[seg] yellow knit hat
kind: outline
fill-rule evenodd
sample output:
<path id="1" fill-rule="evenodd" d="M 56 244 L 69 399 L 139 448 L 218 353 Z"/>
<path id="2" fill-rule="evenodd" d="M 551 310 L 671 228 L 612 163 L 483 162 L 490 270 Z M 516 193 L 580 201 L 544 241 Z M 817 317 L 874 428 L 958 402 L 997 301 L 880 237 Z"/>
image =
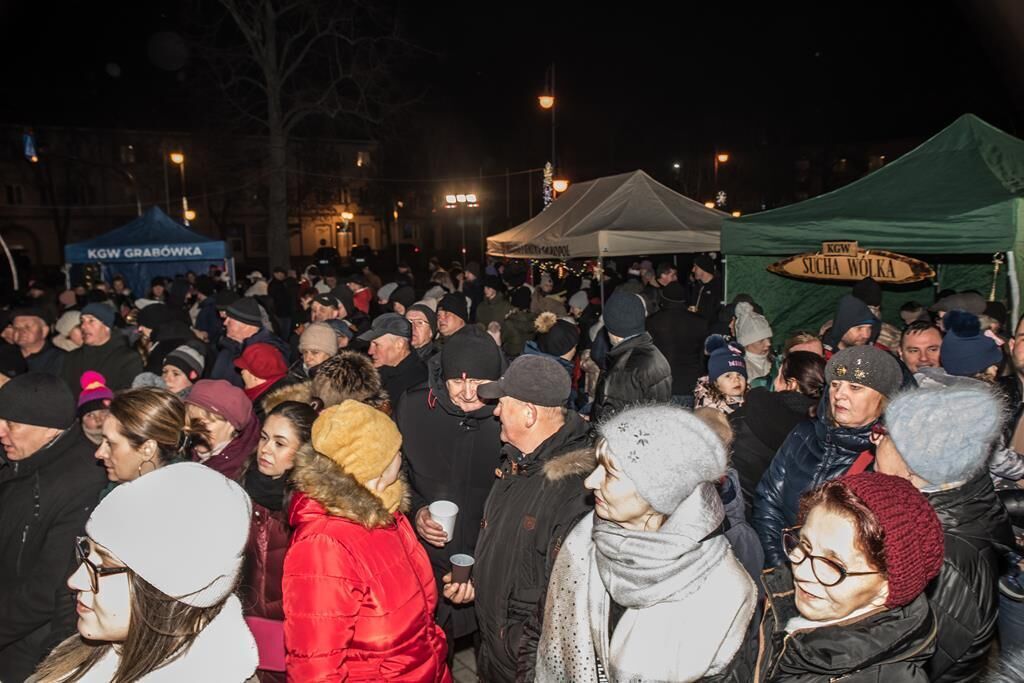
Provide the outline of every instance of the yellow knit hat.
<path id="1" fill-rule="evenodd" d="M 312 444 L 316 451 L 330 459 L 362 485 L 380 476 L 391 463 L 401 447 L 402 437 L 395 424 L 386 414 L 365 404 L 350 399 L 324 410 L 315 421 L 312 428 Z"/>

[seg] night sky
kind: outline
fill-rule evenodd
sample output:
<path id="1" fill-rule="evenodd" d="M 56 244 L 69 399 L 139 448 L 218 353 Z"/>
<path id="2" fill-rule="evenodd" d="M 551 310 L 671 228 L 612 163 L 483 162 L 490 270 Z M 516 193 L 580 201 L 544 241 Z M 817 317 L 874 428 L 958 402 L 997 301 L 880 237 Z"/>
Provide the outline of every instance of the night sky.
<path id="1" fill-rule="evenodd" d="M 404 91 L 418 98 L 393 118 L 382 135 L 389 145 L 388 172 L 421 177 L 498 172 L 541 166 L 550 153 L 550 118 L 536 106 L 549 63 L 557 64 L 559 165 L 576 180 L 640 167 L 663 174 L 677 157 L 727 149 L 899 139 L 922 140 L 968 110 L 1013 133 L 1024 134 L 1024 112 L 1013 94 L 1022 91 L 1019 47 L 1024 25 L 998 13 L 999 3 L 937 1 L 907 3 L 668 3 L 627 3 L 604 9 L 596 3 L 398 3 L 402 34 L 416 47 L 417 58 L 398 74 Z M 190 129 L 205 125 L 214 108 L 205 106 L 206 73 L 193 57 L 177 68 L 173 41 L 154 59 L 151 36 L 162 31 L 188 33 L 197 3 L 134 0 L 111 2 L 7 2 L 0 5 L 0 96 L 6 121 L 30 124 L 65 123 L 111 127 Z"/>

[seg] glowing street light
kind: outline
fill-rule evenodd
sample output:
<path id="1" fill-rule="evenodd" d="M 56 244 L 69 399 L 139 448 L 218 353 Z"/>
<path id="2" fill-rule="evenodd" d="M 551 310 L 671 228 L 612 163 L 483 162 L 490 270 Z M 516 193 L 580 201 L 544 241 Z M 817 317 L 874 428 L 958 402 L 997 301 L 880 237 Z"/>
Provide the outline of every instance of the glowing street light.
<path id="1" fill-rule="evenodd" d="M 555 99 L 553 95 L 542 95 L 538 97 L 538 101 L 541 108 L 546 110 L 554 108 L 555 103 Z"/>
<path id="2" fill-rule="evenodd" d="M 731 212 L 732 217 L 733 217 L 737 218 L 741 216 L 741 211 L 737 210 Z"/>
<path id="3" fill-rule="evenodd" d="M 445 195 L 445 200 L 447 204 L 449 204 L 453 205 L 457 202 L 457 198 L 456 195 L 452 194 L 449 194 Z"/>
<path id="4" fill-rule="evenodd" d="M 172 152 L 169 156 L 171 162 L 177 165 L 183 165 L 185 160 L 184 154 L 180 152 Z"/>
<path id="5" fill-rule="evenodd" d="M 678 162 L 676 162 L 672 164 L 672 168 L 675 170 L 680 170 L 681 168 L 681 164 Z"/>
<path id="6" fill-rule="evenodd" d="M 192 219 L 189 214 L 191 213 L 188 206 L 186 187 L 185 156 L 182 152 L 170 152 L 169 157 L 170 161 L 179 167 L 179 171 L 181 183 L 182 203 L 182 213 L 184 225 L 188 226 Z"/>
<path id="7" fill-rule="evenodd" d="M 344 211 L 346 212 L 342 212 L 341 216 L 344 221 L 351 221 L 354 219 L 354 215 L 352 212 Z"/>
<path id="8" fill-rule="evenodd" d="M 552 187 L 556 193 L 564 193 L 567 189 L 570 183 L 568 179 L 555 179 L 552 183 Z"/>
<path id="9" fill-rule="evenodd" d="M 715 208 L 715 202 L 713 201 L 706 201 L 704 204 L 705 207 L 711 209 Z"/>
<path id="10" fill-rule="evenodd" d="M 196 218 L 197 213 L 193 210 L 190 209 L 185 211 L 185 218 L 189 221 L 194 221 Z"/>
<path id="11" fill-rule="evenodd" d="M 720 163 L 727 163 L 730 157 L 728 153 L 718 153 L 716 156 L 717 161 Z"/>

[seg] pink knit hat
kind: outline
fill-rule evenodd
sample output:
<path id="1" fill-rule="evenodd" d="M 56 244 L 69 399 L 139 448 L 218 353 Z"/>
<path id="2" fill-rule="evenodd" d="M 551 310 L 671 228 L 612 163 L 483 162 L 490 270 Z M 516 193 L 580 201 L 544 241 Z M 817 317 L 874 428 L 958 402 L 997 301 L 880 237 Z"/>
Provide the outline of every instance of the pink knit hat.
<path id="1" fill-rule="evenodd" d="M 95 371 L 90 370 L 83 373 L 80 379 L 81 392 L 77 404 L 77 416 L 81 417 L 92 411 L 107 409 L 114 397 L 113 393 L 106 385 L 106 381 L 103 375 Z"/>
<path id="2" fill-rule="evenodd" d="M 193 404 L 220 415 L 236 429 L 242 430 L 253 416 L 253 408 L 251 402 L 243 390 L 224 380 L 207 380 L 196 381 L 185 400 L 186 403 Z"/>

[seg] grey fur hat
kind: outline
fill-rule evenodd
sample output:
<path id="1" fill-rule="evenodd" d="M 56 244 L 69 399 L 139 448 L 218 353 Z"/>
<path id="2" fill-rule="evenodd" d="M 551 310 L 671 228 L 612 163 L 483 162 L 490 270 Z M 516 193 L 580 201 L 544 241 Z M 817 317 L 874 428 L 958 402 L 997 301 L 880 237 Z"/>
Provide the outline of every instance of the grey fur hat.
<path id="1" fill-rule="evenodd" d="M 994 443 L 1001 431 L 1004 415 L 1003 404 L 988 387 L 979 383 L 975 385 L 925 388 L 907 391 L 896 396 L 885 410 L 885 423 L 895 446 L 912 472 L 933 485 L 937 486 L 966 481 L 986 466 Z"/>
<path id="2" fill-rule="evenodd" d="M 623 471 L 635 485 L 639 494 L 657 511 L 669 515 L 704 482 L 716 482 L 726 473 L 727 455 L 722 440 L 705 422 L 686 409 L 671 405 L 653 405 L 627 408 L 600 425 L 597 432 L 607 441 L 608 447 Z"/>

